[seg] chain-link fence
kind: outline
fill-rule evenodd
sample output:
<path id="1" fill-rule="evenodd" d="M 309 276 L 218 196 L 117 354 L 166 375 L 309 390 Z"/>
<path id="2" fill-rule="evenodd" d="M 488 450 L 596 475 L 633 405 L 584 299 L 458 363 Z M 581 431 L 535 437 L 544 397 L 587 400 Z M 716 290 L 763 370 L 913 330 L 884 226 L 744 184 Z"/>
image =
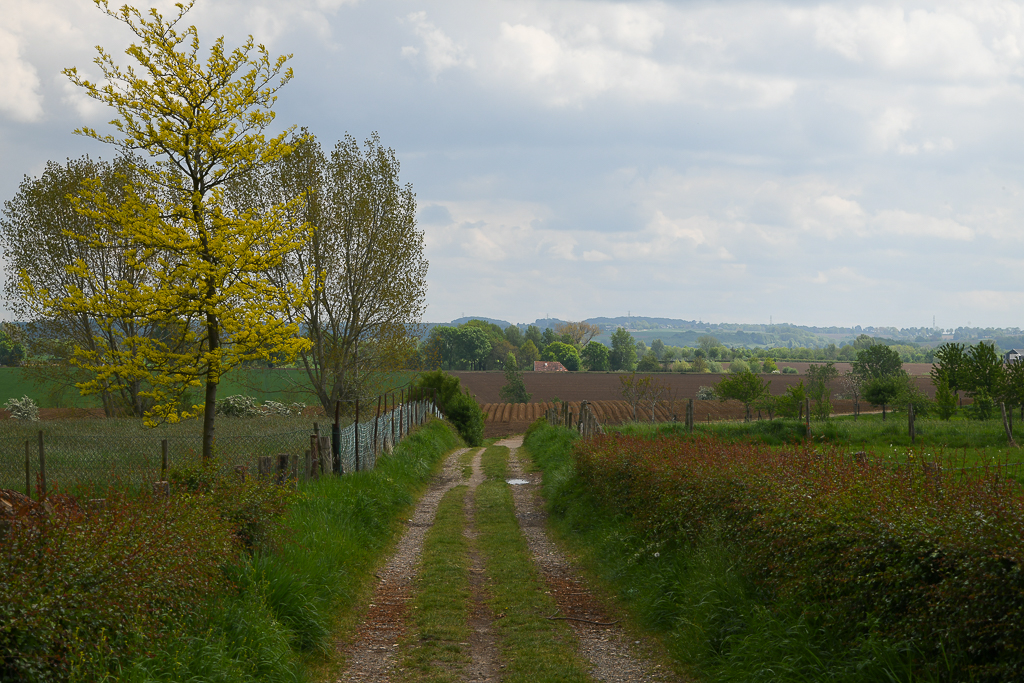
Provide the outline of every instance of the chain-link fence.
<path id="1" fill-rule="evenodd" d="M 168 471 L 202 464 L 202 435 L 195 422 L 148 430 L 137 420 L 112 419 L 19 423 L 12 421 L 0 422 L 0 488 L 22 491 L 34 496 L 39 485 L 45 483 L 48 490 L 87 487 L 145 487 L 166 477 Z M 341 473 L 374 468 L 378 454 L 388 452 L 416 426 L 425 422 L 428 416 L 443 417 L 431 401 L 410 401 L 367 421 L 347 424 L 339 429 L 337 451 L 332 445 L 332 424 L 320 429 L 320 440 L 311 440 L 315 425 L 303 417 L 243 418 L 218 419 L 214 450 L 217 464 L 227 472 L 241 465 L 256 473 L 259 457 L 287 454 L 302 460 L 306 451 L 319 449 L 319 445 L 338 453 Z M 333 470 L 329 453 L 320 454 L 327 457 L 323 471 Z"/>

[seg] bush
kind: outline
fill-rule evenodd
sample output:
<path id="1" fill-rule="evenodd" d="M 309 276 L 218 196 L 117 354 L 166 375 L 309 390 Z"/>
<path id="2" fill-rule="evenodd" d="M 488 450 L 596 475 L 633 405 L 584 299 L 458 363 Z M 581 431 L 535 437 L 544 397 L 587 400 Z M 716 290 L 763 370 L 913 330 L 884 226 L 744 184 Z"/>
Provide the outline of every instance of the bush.
<path id="1" fill-rule="evenodd" d="M 698 400 L 704 400 L 706 401 L 715 400 L 717 397 L 715 393 L 714 387 L 700 386 L 697 391 L 695 397 Z"/>
<path id="2" fill-rule="evenodd" d="M 800 614 L 809 633 L 831 647 L 830 657 L 841 660 L 850 650 L 860 650 L 866 665 L 875 666 L 874 649 L 905 653 L 913 662 L 914 680 L 1021 681 L 1024 669 L 1020 643 L 1024 643 L 1024 593 L 1021 589 L 1024 546 L 1018 530 L 1024 525 L 1024 502 L 1015 482 L 1004 477 L 963 476 L 954 468 L 892 468 L 889 462 L 861 462 L 841 452 L 722 443 L 714 439 L 646 439 L 617 435 L 576 443 L 574 468 L 582 489 L 603 507 L 600 514 L 614 514 L 627 521 L 642 541 L 642 554 L 657 548 L 669 563 L 709 540 L 724 544 L 730 554 L 729 564 L 773 614 Z M 718 616 L 730 621 L 715 648 L 735 647 L 751 633 L 726 610 Z M 679 613 L 675 599 L 661 591 L 660 618 L 668 625 L 691 624 L 692 614 Z M 809 666 L 821 666 L 820 653 L 811 652 Z M 853 676 L 847 680 L 894 680 L 881 677 Z M 700 638 L 711 638 L 703 628 L 693 629 Z"/>
<path id="3" fill-rule="evenodd" d="M 38 412 L 39 409 L 34 400 L 27 396 L 24 396 L 20 399 L 11 398 L 3 405 L 4 409 L 10 412 L 12 419 L 27 421 L 39 421 Z"/>
<path id="4" fill-rule="evenodd" d="M 692 370 L 691 364 L 684 360 L 676 361 L 672 366 L 672 371 L 682 373 L 691 372 Z"/>
<path id="5" fill-rule="evenodd" d="M 798 373 L 797 369 L 792 367 L 786 366 L 781 369 L 781 374 L 798 374 Z"/>
<path id="6" fill-rule="evenodd" d="M 747 372 L 753 372 L 749 364 L 745 361 L 741 359 L 730 361 L 729 368 L 729 373 L 736 374 Z"/>
<path id="7" fill-rule="evenodd" d="M 459 433 L 463 440 L 470 446 L 482 445 L 485 414 L 468 390 L 463 393 L 459 379 L 442 371 L 438 370 L 420 374 L 411 387 L 410 396 L 416 399 L 429 398 L 436 394 L 438 407 Z"/>
<path id="8" fill-rule="evenodd" d="M 232 395 L 216 402 L 216 414 L 231 417 L 255 417 L 261 414 L 258 406 L 257 401 L 254 397 L 243 395 Z"/>

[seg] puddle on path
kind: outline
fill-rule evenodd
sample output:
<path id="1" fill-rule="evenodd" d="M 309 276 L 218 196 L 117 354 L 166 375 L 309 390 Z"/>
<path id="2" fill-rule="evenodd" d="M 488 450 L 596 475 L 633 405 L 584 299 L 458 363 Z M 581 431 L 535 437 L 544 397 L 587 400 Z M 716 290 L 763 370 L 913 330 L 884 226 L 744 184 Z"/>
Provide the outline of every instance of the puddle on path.
<path id="1" fill-rule="evenodd" d="M 523 479 L 507 479 L 506 482 L 511 485 L 522 485 L 531 483 L 527 480 Z"/>

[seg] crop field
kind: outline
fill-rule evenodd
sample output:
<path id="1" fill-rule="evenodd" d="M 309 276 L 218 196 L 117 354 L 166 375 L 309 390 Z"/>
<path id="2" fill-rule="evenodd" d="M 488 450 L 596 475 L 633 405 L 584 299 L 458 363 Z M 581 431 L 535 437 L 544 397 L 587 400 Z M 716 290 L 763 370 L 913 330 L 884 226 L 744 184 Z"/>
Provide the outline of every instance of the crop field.
<path id="1" fill-rule="evenodd" d="M 559 405 L 549 401 L 514 404 L 504 403 L 489 403 L 481 405 L 485 413 L 485 437 L 501 437 L 523 433 L 532 422 L 544 416 L 547 410 Z M 723 402 L 718 400 L 706 401 L 694 400 L 694 418 L 696 422 L 717 422 L 727 420 L 741 420 L 745 417 L 743 403 L 731 400 Z M 618 425 L 634 421 L 632 409 L 628 402 L 621 400 L 591 400 L 591 406 L 602 425 Z M 686 399 L 670 403 L 662 403 L 655 410 L 654 422 L 685 421 Z M 833 399 L 833 406 L 836 413 L 853 413 L 854 401 Z M 636 421 L 652 422 L 649 407 L 638 406 Z M 578 415 L 580 408 L 580 401 L 567 401 L 572 411 Z M 868 404 L 861 402 L 861 413 L 867 412 L 873 408 Z"/>
<path id="2" fill-rule="evenodd" d="M 531 401 L 540 403 L 552 401 L 557 398 L 563 401 L 616 401 L 622 399 L 620 378 L 623 373 L 541 373 L 525 372 L 523 375 L 528 393 L 532 394 Z M 463 386 L 469 389 L 481 405 L 502 402 L 499 392 L 505 381 L 503 372 L 477 372 L 458 371 L 450 373 L 459 378 Z M 700 386 L 712 386 L 721 380 L 725 375 L 708 374 L 652 373 L 652 377 L 657 383 L 668 386 L 679 401 L 694 397 Z M 787 387 L 807 379 L 801 375 L 770 374 L 761 376 L 770 381 L 770 392 L 774 395 L 784 394 Z M 913 382 L 930 397 L 934 397 L 934 388 L 928 376 L 913 375 Z"/>

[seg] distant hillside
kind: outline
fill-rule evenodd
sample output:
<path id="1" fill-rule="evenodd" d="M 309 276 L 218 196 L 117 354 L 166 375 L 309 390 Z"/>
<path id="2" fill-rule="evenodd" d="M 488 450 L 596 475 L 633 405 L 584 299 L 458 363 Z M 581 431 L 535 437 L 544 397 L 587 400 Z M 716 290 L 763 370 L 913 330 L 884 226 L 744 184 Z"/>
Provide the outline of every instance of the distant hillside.
<path id="1" fill-rule="evenodd" d="M 612 332 L 619 327 L 629 330 L 633 337 L 649 345 L 656 338 L 671 346 L 697 346 L 699 337 L 705 335 L 713 336 L 726 346 L 752 348 L 796 347 L 823 348 L 830 344 L 838 346 L 852 342 L 863 333 L 885 343 L 915 345 L 931 348 L 952 340 L 971 345 L 981 340 L 994 341 L 998 349 L 1024 348 L 1024 331 L 1018 328 L 960 328 L 952 329 L 876 327 L 872 326 L 834 327 L 803 326 L 784 323 L 773 324 L 712 323 L 707 321 L 638 316 L 590 317 L 587 322 L 598 325 L 604 332 L 595 339 L 609 345 Z M 424 335 L 435 325 L 456 326 L 474 319 L 484 320 L 504 328 L 511 324 L 507 321 L 478 316 L 460 318 L 449 323 L 424 323 Z M 529 323 L 515 323 L 521 330 L 533 324 L 542 330 L 566 321 L 555 318 L 545 318 Z"/>

